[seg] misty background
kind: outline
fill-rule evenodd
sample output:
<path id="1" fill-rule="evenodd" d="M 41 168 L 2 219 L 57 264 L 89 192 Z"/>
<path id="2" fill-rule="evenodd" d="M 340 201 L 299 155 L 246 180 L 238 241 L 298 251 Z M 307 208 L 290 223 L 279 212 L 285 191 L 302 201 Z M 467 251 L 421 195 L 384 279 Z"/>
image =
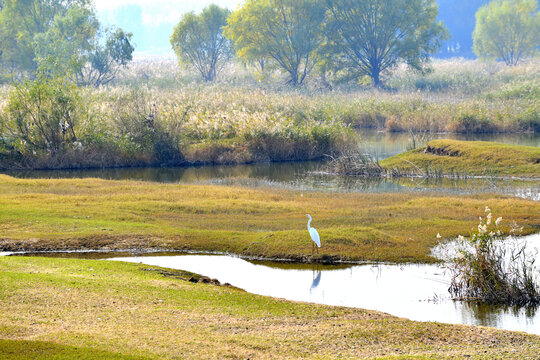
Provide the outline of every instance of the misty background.
<path id="1" fill-rule="evenodd" d="M 191 11 L 199 12 L 205 7 L 211 4 L 216 4 L 234 11 L 242 4 L 244 0 L 156 0 L 152 1 L 140 0 L 94 0 L 100 22 L 106 26 L 116 26 L 133 33 L 133 40 L 136 49 L 135 55 L 141 57 L 156 55 L 176 58 L 169 41 L 174 28 L 178 23 L 182 15 Z M 456 57 L 475 58 L 472 48 L 472 34 L 475 24 L 475 13 L 483 5 L 489 2 L 488 0 L 436 0 L 439 7 L 439 17 L 449 29 L 451 37 L 441 48 L 435 56 L 443 58 L 448 57 Z"/>

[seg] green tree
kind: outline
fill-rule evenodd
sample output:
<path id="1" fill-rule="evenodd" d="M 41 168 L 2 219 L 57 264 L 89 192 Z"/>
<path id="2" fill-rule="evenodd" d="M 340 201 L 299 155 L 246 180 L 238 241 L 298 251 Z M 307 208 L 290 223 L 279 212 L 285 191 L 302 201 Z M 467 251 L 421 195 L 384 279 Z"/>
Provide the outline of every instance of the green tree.
<path id="1" fill-rule="evenodd" d="M 434 0 L 326 0 L 328 11 L 328 18 L 325 28 L 327 39 L 322 49 L 321 53 L 326 55 L 327 62 L 331 64 L 335 71 L 344 70 L 355 77 L 369 76 L 376 87 L 381 86 L 381 74 L 402 62 L 406 63 L 409 67 L 421 71 L 425 70 L 431 54 L 435 53 L 448 34 L 441 22 L 437 22 L 438 11 Z"/>
<path id="2" fill-rule="evenodd" d="M 17 85 L 10 93 L 6 109 L 7 120 L 4 126 L 4 132 L 11 138 L 19 153 L 38 153 L 55 154 L 64 150 L 78 140 L 78 121 L 81 108 L 79 90 L 72 84 L 68 83 L 61 79 L 50 79 L 39 77 L 35 80 Z"/>
<path id="3" fill-rule="evenodd" d="M 243 7 L 233 13 L 228 20 L 229 24 L 225 33 L 234 43 L 238 56 L 247 62 L 259 62 L 269 59 L 289 74 L 289 83 L 294 86 L 301 85 L 315 64 L 315 51 L 322 43 L 321 25 L 324 21 L 325 15 L 325 10 L 322 2 L 318 0 L 248 0 Z"/>
<path id="4" fill-rule="evenodd" d="M 0 14 L 0 50 L 2 54 L 2 64 L 14 76 L 23 73 L 35 74 L 37 67 L 35 59 L 34 36 L 41 33 L 48 31 L 56 16 L 64 16 L 71 7 L 78 7 L 85 8 L 89 6 L 89 2 L 85 0 L 4 0 Z"/>
<path id="5" fill-rule="evenodd" d="M 495 0 L 480 8 L 476 15 L 477 23 L 473 35 L 474 51 L 480 58 L 492 58 L 501 59 L 508 65 L 516 65 L 523 57 L 535 55 L 540 44 L 540 17 L 537 0 Z"/>
<path id="6" fill-rule="evenodd" d="M 133 57 L 132 55 L 134 48 L 131 42 L 132 34 L 125 32 L 121 29 L 112 30 L 106 31 L 106 41 L 104 45 L 97 43 L 91 52 L 88 56 L 89 62 L 77 72 L 75 74 L 78 84 L 98 86 L 105 85 L 114 80 L 121 69 L 127 67 Z"/>
<path id="7" fill-rule="evenodd" d="M 57 15 L 54 19 L 53 23 L 47 31 L 34 35 L 34 50 L 37 58 L 35 58 L 39 71 L 52 77 L 60 77 L 77 73 L 84 67 L 87 61 L 88 55 L 94 47 L 93 40 L 96 36 L 99 27 L 99 23 L 94 13 L 90 10 L 86 8 L 76 7 L 72 7 L 63 15 Z"/>
<path id="8" fill-rule="evenodd" d="M 132 59 L 133 47 L 131 43 L 132 35 L 119 29 L 102 31 L 94 11 L 87 0 L 50 0 L 46 1 L 22 0 L 6 0 L 6 5 L 0 13 L 0 51 L 4 70 L 8 70 L 13 78 L 25 75 L 33 77 L 40 73 L 45 76 L 71 78 L 81 85 L 92 85 L 97 86 L 108 83 L 114 79 L 120 68 L 125 67 Z"/>
<path id="9" fill-rule="evenodd" d="M 199 15 L 192 12 L 185 14 L 175 29 L 170 41 L 173 48 L 180 62 L 186 66 L 194 66 L 200 73 L 205 81 L 214 81 L 217 75 L 232 55 L 232 47 L 229 40 L 224 37 L 223 30 L 227 23 L 227 18 L 229 15 L 229 10 L 213 5 L 209 5 Z"/>

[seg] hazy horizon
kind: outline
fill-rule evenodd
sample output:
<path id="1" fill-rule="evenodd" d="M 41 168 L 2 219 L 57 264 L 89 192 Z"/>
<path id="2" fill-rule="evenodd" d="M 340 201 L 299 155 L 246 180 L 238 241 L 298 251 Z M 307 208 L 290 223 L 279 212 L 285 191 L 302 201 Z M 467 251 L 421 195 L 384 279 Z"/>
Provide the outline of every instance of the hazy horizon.
<path id="1" fill-rule="evenodd" d="M 105 27 L 116 26 L 133 33 L 133 42 L 135 46 L 135 57 L 154 56 L 174 56 L 169 40 L 174 28 L 184 14 L 191 11 L 199 12 L 205 7 L 211 4 L 215 4 L 233 10 L 238 8 L 244 0 L 157 0 L 151 2 L 144 0 L 94 0 L 99 19 Z M 441 57 L 461 56 L 468 57 L 474 57 L 472 50 L 472 32 L 474 28 L 474 15 L 477 9 L 488 0 L 481 0 L 458 1 L 452 0 L 437 0 L 439 7 L 439 17 L 451 31 L 453 38 L 446 42 L 436 56 Z"/>
<path id="2" fill-rule="evenodd" d="M 134 34 L 133 40 L 136 46 L 136 55 L 174 55 L 169 42 L 169 38 L 182 15 L 191 11 L 198 12 L 210 4 L 214 4 L 234 10 L 240 5 L 243 0 L 155 0 L 151 2 L 143 0 L 94 0 L 99 19 L 105 27 L 110 26 L 116 26 Z"/>

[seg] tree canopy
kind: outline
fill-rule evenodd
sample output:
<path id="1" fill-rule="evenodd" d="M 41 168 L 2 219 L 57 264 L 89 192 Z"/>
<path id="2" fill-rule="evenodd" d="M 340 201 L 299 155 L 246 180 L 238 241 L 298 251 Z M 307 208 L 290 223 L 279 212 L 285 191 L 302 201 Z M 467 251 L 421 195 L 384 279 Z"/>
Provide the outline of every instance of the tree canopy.
<path id="1" fill-rule="evenodd" d="M 64 16 L 71 7 L 87 8 L 89 3 L 85 0 L 4 0 L 0 15 L 0 49 L 2 52 L 2 64 L 6 67 L 13 73 L 18 72 L 35 72 L 38 66 L 36 60 L 34 42 L 34 37 L 38 34 L 48 31 L 53 23 L 55 18 L 59 16 Z"/>
<path id="2" fill-rule="evenodd" d="M 356 76 L 369 76 L 376 87 L 381 85 L 381 73 L 403 62 L 413 69 L 424 70 L 432 54 L 439 48 L 447 33 L 441 22 L 437 22 L 438 9 L 433 0 L 325 0 L 329 10 L 325 32 L 327 39 L 322 50 L 335 70 L 345 70 Z"/>
<path id="3" fill-rule="evenodd" d="M 540 17 L 537 0 L 495 0 L 479 9 L 476 15 L 477 23 L 473 35 L 475 53 L 482 58 L 492 58 L 501 59 L 508 65 L 516 65 L 523 57 L 530 56 L 536 53 L 540 44 Z"/>
<path id="4" fill-rule="evenodd" d="M 99 86 L 113 79 L 116 75 L 119 68 L 131 61 L 134 49 L 130 42 L 131 34 L 118 30 L 102 30 L 89 0 L 4 0 L 0 12 L 0 49 L 2 70 L 9 73 L 11 78 L 35 77 L 38 73 L 51 77 L 64 77 L 73 79 L 79 84 Z"/>
<path id="5" fill-rule="evenodd" d="M 213 81 L 226 62 L 232 55 L 232 47 L 229 40 L 224 37 L 223 30 L 227 23 L 227 18 L 230 13 L 227 9 L 221 8 L 216 5 L 209 5 L 199 15 L 192 12 L 185 14 L 175 29 L 170 41 L 173 48 L 179 60 L 183 65 L 194 66 L 200 73 L 204 80 L 209 81 Z"/>
<path id="6" fill-rule="evenodd" d="M 294 86 L 302 84 L 306 77 L 312 69 L 315 63 L 314 54 L 322 41 L 321 25 L 325 18 L 324 2 L 317 0 L 249 0 L 238 10 L 230 16 L 226 34 L 234 43 L 238 56 L 248 62 L 270 60 L 286 71 L 289 75 L 289 82 Z"/>

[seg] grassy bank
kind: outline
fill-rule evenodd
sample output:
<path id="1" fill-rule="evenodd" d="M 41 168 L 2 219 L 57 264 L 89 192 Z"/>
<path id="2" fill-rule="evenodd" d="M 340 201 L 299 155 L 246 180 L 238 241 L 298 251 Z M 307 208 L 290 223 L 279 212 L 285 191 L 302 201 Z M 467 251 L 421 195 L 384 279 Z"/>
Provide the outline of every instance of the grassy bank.
<path id="1" fill-rule="evenodd" d="M 384 168 L 398 173 L 413 174 L 424 176 L 439 176 L 443 175 L 460 177 L 468 175 L 487 176 L 503 176 L 540 177 L 540 148 L 536 147 L 518 146 L 487 142 L 472 142 L 452 140 L 435 140 L 420 148 L 381 161 L 380 165 Z"/>
<path id="2" fill-rule="evenodd" d="M 371 311 L 296 303 L 249 294 L 233 288 L 181 281 L 189 276 L 181 271 L 164 276 L 146 266 L 105 261 L 0 257 L 0 298 L 4 315 L 0 319 L 0 357 L 4 359 L 141 359 L 191 358 L 220 359 L 313 358 L 448 359 L 465 356 L 475 359 L 535 359 L 540 344 L 540 337 L 485 328 L 414 322 Z"/>
<path id="3" fill-rule="evenodd" d="M 540 230 L 540 203 L 526 200 L 493 195 L 465 196 L 446 196 L 407 194 L 348 194 L 209 186 L 179 185 L 128 181 L 80 180 L 23 180 L 0 175 L 0 250 L 128 249 L 133 248 L 183 249 L 230 252 L 250 256 L 306 260 L 310 258 L 312 245 L 307 232 L 305 214 L 310 213 L 314 219 L 312 225 L 318 229 L 323 243 L 320 256 L 346 260 L 375 260 L 405 262 L 433 261 L 429 249 L 437 243 L 436 234 L 440 232 L 450 237 L 467 233 L 477 225 L 478 216 L 483 214 L 485 206 L 489 206 L 495 214 L 504 214 L 505 232 L 513 221 L 524 227 L 524 234 Z"/>

